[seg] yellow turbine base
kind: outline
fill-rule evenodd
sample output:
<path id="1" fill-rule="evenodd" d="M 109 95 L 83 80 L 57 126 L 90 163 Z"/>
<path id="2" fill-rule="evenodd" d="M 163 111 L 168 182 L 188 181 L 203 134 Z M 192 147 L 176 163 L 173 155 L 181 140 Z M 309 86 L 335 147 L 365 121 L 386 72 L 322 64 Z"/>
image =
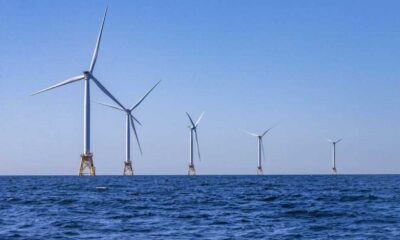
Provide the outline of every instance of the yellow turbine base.
<path id="1" fill-rule="evenodd" d="M 123 176 L 132 176 L 134 175 L 134 171 L 133 170 L 131 161 L 125 161 L 124 164 Z"/>
<path id="2" fill-rule="evenodd" d="M 190 164 L 189 164 L 188 174 L 189 176 L 193 176 L 196 175 L 196 171 L 194 165 Z"/>
<path id="3" fill-rule="evenodd" d="M 263 170 L 261 166 L 259 167 L 257 167 L 257 175 L 263 175 Z"/>
<path id="4" fill-rule="evenodd" d="M 81 160 L 80 167 L 79 171 L 78 176 L 82 176 L 86 174 L 84 172 L 87 168 L 89 172 L 88 175 L 91 176 L 95 176 L 95 168 L 93 162 L 93 154 L 91 153 L 87 154 L 81 154 Z"/>

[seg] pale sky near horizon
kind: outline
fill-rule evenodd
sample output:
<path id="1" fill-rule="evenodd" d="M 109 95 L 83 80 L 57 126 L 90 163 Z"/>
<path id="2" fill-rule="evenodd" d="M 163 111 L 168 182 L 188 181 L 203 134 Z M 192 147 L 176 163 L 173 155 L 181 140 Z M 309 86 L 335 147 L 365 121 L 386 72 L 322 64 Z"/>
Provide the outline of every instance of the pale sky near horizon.
<path id="1" fill-rule="evenodd" d="M 266 158 L 264 165 L 264 174 L 327 174 L 331 172 L 331 146 L 323 137 L 344 139 L 337 147 L 337 167 L 339 173 L 400 173 L 400 110 L 399 106 L 400 84 L 400 28 L 399 1 L 243 1 L 69 1 L 12 1 L 0 0 L 0 175 L 27 174 L 77 175 L 82 148 L 83 108 L 83 82 L 78 82 L 32 97 L 31 93 L 81 73 L 88 68 L 105 7 L 109 8 L 95 74 L 100 81 L 125 105 L 133 105 L 157 80 L 164 80 L 133 114 L 144 124 L 138 130 L 144 154 L 139 156 L 136 142 L 132 140 L 132 158 L 136 174 L 187 174 L 189 133 L 186 111 L 197 118 L 202 111 L 207 111 L 198 129 L 203 161 L 194 160 L 198 174 L 255 174 L 257 161 L 257 139 L 238 130 L 261 132 L 273 125 L 279 123 L 264 139 Z M 92 148 L 97 174 L 121 174 L 125 153 L 125 115 L 119 112 L 92 104 Z M 92 84 L 92 100 L 112 102 Z"/>

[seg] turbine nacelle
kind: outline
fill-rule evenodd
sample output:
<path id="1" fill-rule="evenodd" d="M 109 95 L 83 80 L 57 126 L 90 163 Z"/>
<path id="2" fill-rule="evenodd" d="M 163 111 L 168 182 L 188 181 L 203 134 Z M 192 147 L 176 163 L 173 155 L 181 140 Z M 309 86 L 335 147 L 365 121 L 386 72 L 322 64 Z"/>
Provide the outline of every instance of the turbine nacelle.
<path id="1" fill-rule="evenodd" d="M 85 80 L 86 80 L 90 79 L 91 75 L 92 74 L 88 71 L 83 71 L 83 75 Z"/>
<path id="2" fill-rule="evenodd" d="M 335 145 L 344 139 L 342 138 L 337 140 L 333 140 L 326 138 L 326 140 L 334 145 Z"/>

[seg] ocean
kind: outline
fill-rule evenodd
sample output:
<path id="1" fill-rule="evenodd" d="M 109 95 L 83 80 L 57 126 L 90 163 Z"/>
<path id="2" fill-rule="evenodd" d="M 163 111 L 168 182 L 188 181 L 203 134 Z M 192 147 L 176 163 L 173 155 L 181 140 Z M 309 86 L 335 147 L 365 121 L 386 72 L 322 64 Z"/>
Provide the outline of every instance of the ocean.
<path id="1" fill-rule="evenodd" d="M 0 239 L 191 239 L 400 239 L 400 175 L 317 175 L 313 176 L 299 175 L 265 176 L 137 176 L 132 177 L 112 176 L 83 177 L 67 176 L 0 176 Z"/>

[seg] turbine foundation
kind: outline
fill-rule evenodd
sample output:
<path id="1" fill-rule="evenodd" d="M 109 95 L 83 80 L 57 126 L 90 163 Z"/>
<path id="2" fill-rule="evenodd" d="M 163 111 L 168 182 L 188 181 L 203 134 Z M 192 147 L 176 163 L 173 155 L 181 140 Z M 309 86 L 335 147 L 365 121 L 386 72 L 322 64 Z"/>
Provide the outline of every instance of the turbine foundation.
<path id="1" fill-rule="evenodd" d="M 337 171 L 335 167 L 333 168 L 332 169 L 332 174 L 335 175 L 337 174 Z"/>
<path id="2" fill-rule="evenodd" d="M 188 174 L 189 176 L 193 176 L 196 175 L 196 171 L 194 165 L 193 164 L 189 164 Z"/>
<path id="3" fill-rule="evenodd" d="M 81 160 L 80 167 L 79 171 L 78 176 L 82 176 L 86 174 L 84 172 L 87 168 L 89 172 L 89 176 L 95 176 L 95 168 L 93 162 L 93 154 L 91 153 L 87 153 L 89 154 L 81 154 Z"/>
<path id="4" fill-rule="evenodd" d="M 261 166 L 258 166 L 257 169 L 257 175 L 263 175 L 263 170 Z"/>
<path id="5" fill-rule="evenodd" d="M 130 161 L 125 161 L 124 163 L 124 167 L 123 176 L 133 176 L 134 174 L 134 172 L 132 166 L 132 162 Z"/>

